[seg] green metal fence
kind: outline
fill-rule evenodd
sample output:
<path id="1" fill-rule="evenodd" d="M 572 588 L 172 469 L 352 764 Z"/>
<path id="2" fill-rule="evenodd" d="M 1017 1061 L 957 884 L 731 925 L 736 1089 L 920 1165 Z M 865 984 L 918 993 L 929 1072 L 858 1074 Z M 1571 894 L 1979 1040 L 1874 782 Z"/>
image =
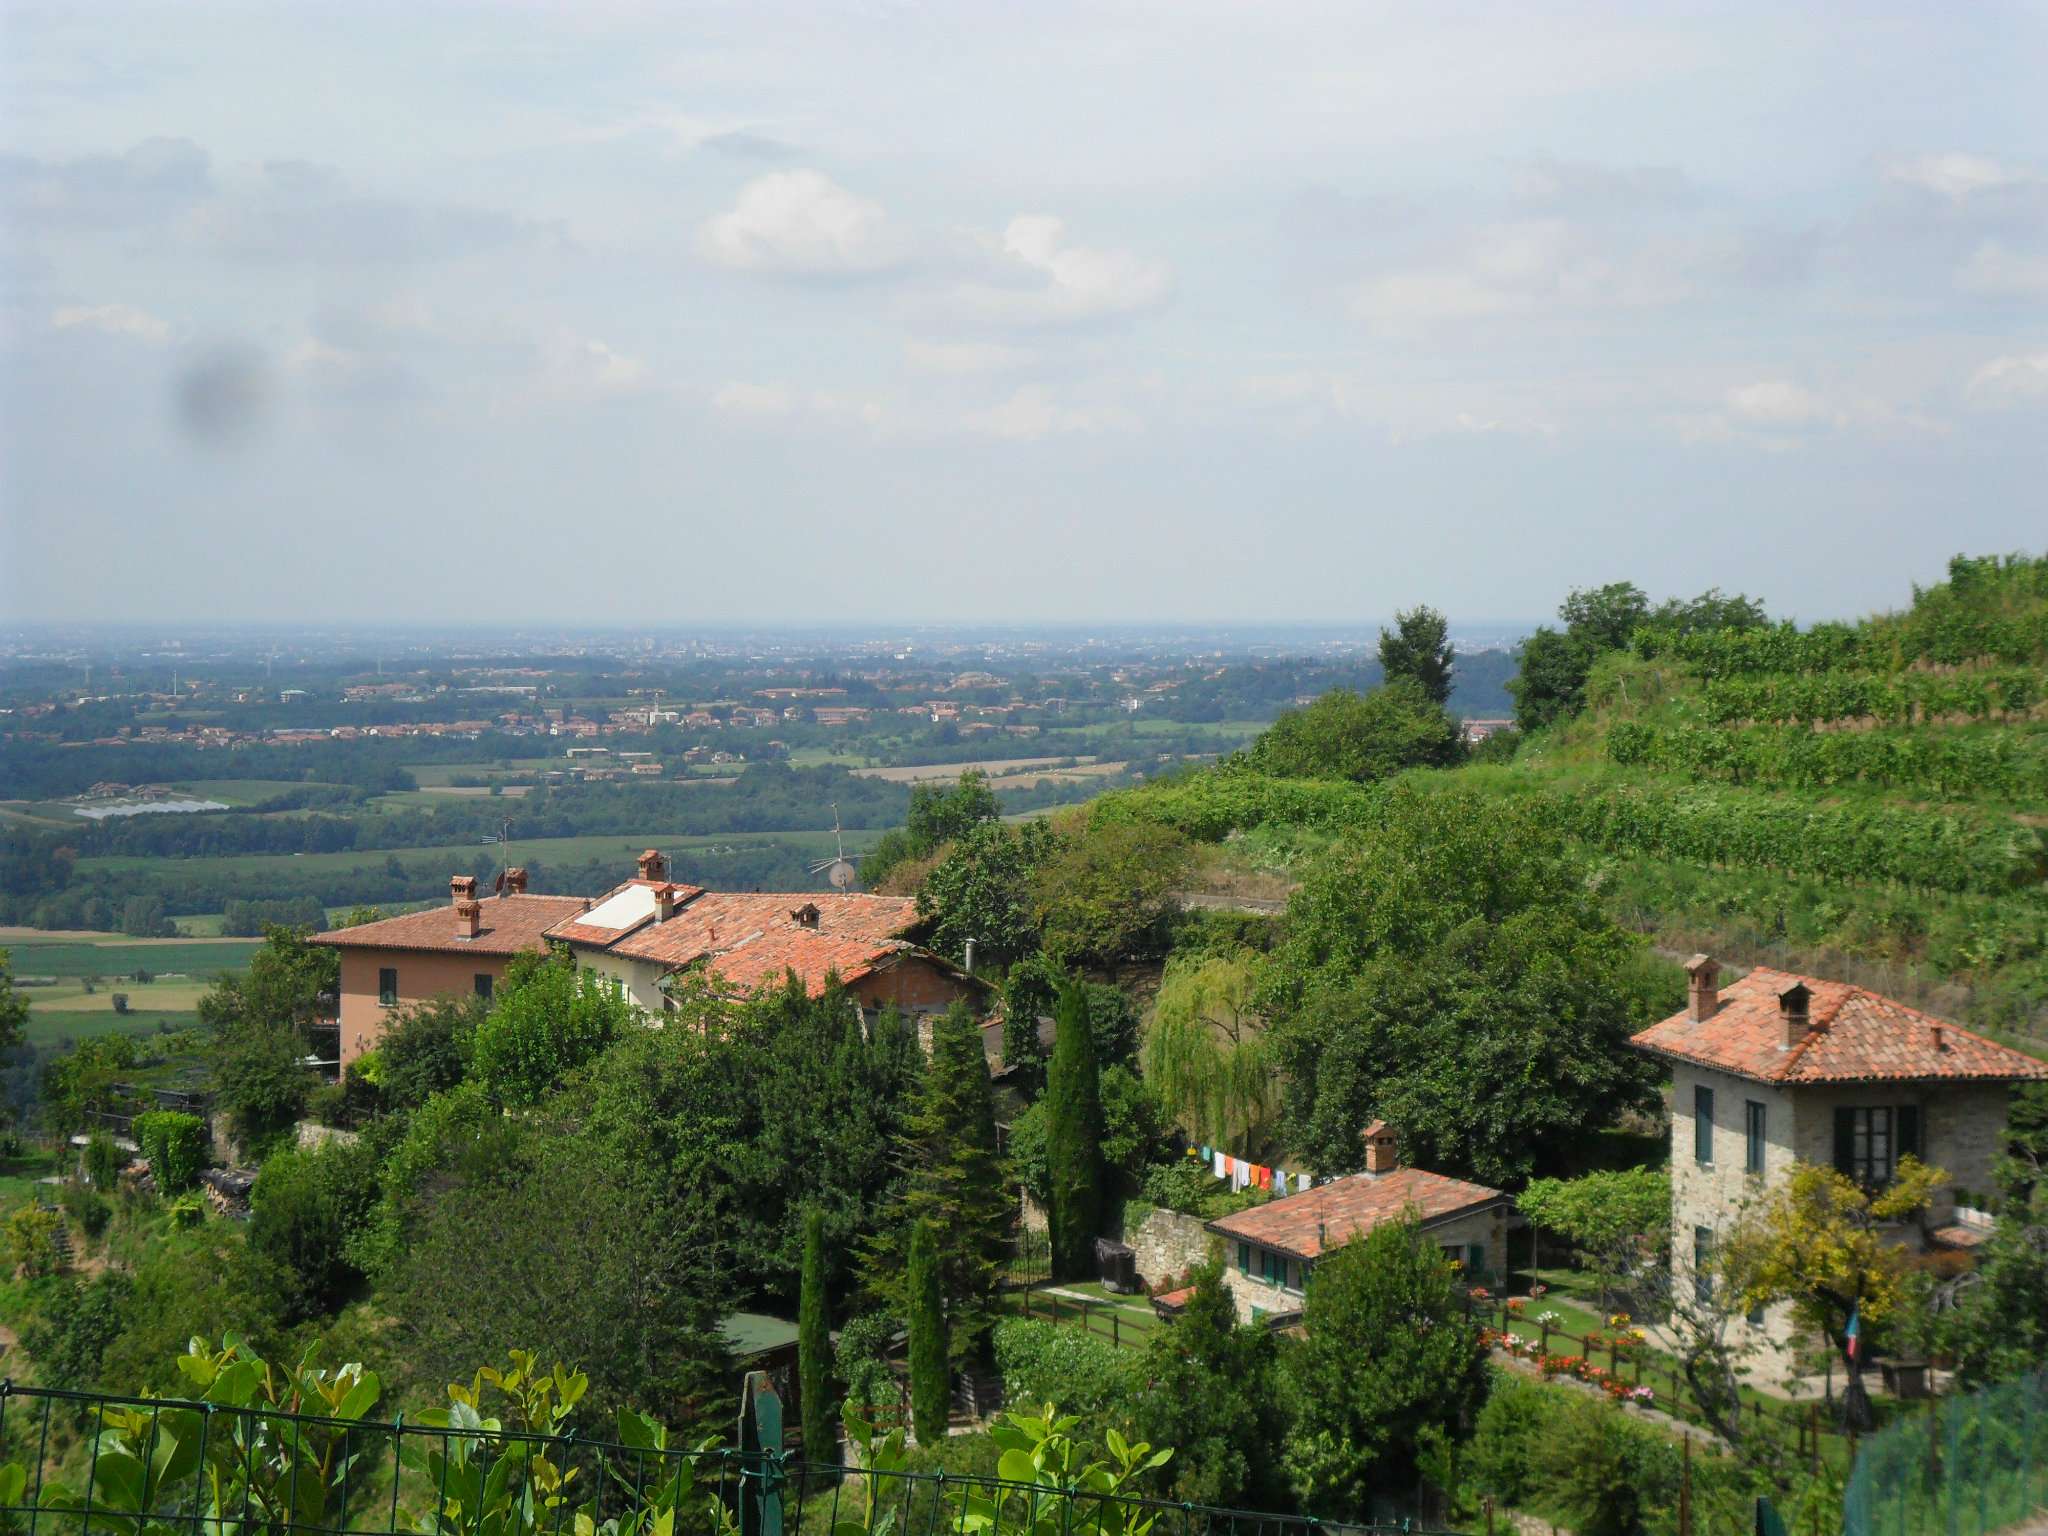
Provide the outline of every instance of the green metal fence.
<path id="1" fill-rule="evenodd" d="M 635 1443 L 504 1430 L 459 1409 L 449 1422 L 376 1422 L 204 1401 L 127 1397 L 0 1384 L 0 1532 L 7 1536 L 657 1536 L 1314 1536 L 1374 1533 L 1443 1536 L 1411 1523 L 1360 1525 L 1103 1493 L 1092 1488 L 949 1473 L 852 1468 L 795 1458 L 783 1451 L 781 1406 L 765 1376 L 754 1374 L 744 1390 L 736 1444 L 678 1448 L 650 1430 Z"/>
<path id="2" fill-rule="evenodd" d="M 1861 1445 L 1845 1490 L 1843 1506 L 1845 1536 L 1983 1536 L 2048 1515 L 2048 1370 L 1962 1396 L 1930 1401 L 1925 1412 L 1905 1415 Z"/>

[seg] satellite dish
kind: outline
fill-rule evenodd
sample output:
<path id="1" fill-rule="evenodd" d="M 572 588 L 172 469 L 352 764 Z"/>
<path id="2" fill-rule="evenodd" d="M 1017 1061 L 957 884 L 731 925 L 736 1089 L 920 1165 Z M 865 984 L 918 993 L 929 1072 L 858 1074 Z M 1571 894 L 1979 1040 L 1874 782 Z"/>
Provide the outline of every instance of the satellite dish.
<path id="1" fill-rule="evenodd" d="M 844 858 L 834 860 L 824 871 L 827 880 L 835 890 L 848 890 L 855 884 L 857 878 L 854 866 Z"/>
<path id="2" fill-rule="evenodd" d="M 822 874 L 834 889 L 843 891 L 853 888 L 857 879 L 853 858 L 846 855 L 843 845 L 843 836 L 840 831 L 838 809 L 834 804 L 836 856 L 832 859 L 820 861 L 809 866 L 813 876 Z"/>

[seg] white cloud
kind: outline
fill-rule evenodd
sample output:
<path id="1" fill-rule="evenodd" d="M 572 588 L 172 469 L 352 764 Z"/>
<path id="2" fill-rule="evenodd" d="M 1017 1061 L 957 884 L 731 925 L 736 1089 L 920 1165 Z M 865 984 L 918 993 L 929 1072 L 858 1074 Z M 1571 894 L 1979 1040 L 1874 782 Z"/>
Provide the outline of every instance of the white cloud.
<path id="1" fill-rule="evenodd" d="M 605 397 L 637 392 L 651 383 L 652 371 L 644 361 L 621 352 L 600 339 L 564 333 L 556 337 L 544 356 L 548 378 L 562 394 Z"/>
<path id="2" fill-rule="evenodd" d="M 963 375 L 1003 371 L 1021 366 L 1031 361 L 1034 354 L 1024 350 L 990 343 L 937 343 L 911 340 L 904 344 L 905 359 L 913 367 L 922 371 L 947 375 Z"/>
<path id="3" fill-rule="evenodd" d="M 796 405 L 793 393 L 781 385 L 765 385 L 735 380 L 722 385 L 712 396 L 712 405 L 719 411 L 741 415 L 766 416 L 787 414 Z"/>
<path id="4" fill-rule="evenodd" d="M 1959 202 L 1974 194 L 2031 183 L 2041 179 L 2028 169 L 2007 165 L 1984 156 L 1957 152 L 1924 155 L 1892 163 L 1887 169 L 1887 178 Z"/>
<path id="5" fill-rule="evenodd" d="M 1968 387 L 1968 396 L 1979 405 L 1995 408 L 2048 399 L 2048 351 L 2030 354 L 2001 356 L 1986 363 L 1975 372 Z"/>
<path id="6" fill-rule="evenodd" d="M 708 259 L 733 270 L 796 276 L 854 275 L 881 271 L 900 263 L 904 248 L 880 204 L 851 193 L 814 170 L 769 173 L 745 185 L 733 208 L 704 223 L 700 245 Z"/>
<path id="7" fill-rule="evenodd" d="M 1161 305 L 1172 291 L 1172 273 L 1166 264 L 1124 249 L 1087 247 L 1068 242 L 1064 220 L 1047 214 L 1012 218 L 999 240 L 986 237 L 981 241 L 993 260 L 988 280 L 966 284 L 955 295 L 960 306 L 984 319 L 1013 324 L 1060 324 L 1137 312 Z"/>
<path id="8" fill-rule="evenodd" d="M 1082 408 L 1060 403 L 1048 390 L 1038 386 L 1024 386 L 1016 390 L 1005 402 L 990 409 L 970 414 L 964 421 L 968 429 L 1016 441 L 1033 441 L 1060 434 L 1134 430 L 1138 422 L 1127 412 L 1115 407 Z"/>
<path id="9" fill-rule="evenodd" d="M 1829 423 L 1839 424 L 1840 414 L 1816 393 L 1797 383 L 1781 379 L 1761 381 L 1728 389 L 1726 407 L 1736 418 L 1753 425 L 1778 428 L 1790 428 Z"/>
<path id="10" fill-rule="evenodd" d="M 1958 284 L 1968 291 L 1995 296 L 2031 296 L 2048 295 L 2048 257 L 2015 250 L 1997 241 L 1985 241 L 1974 253 L 1958 274 Z"/>
<path id="11" fill-rule="evenodd" d="M 155 346 L 165 345 L 171 338 L 171 328 L 167 322 L 137 307 L 122 302 L 96 306 L 66 306 L 55 309 L 50 318 L 51 327 L 58 330 L 88 330 L 111 336 L 130 338 Z"/>

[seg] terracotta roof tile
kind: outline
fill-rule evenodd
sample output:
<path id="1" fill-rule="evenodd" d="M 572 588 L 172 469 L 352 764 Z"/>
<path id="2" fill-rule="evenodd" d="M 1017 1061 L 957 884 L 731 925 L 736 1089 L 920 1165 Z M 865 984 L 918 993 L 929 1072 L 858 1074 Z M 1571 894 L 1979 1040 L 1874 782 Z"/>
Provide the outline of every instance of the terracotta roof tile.
<path id="1" fill-rule="evenodd" d="M 1861 987 L 1759 967 L 1720 991 L 1717 1011 L 1699 1022 L 1682 1011 L 1636 1034 L 1632 1041 L 1639 1049 L 1767 1082 L 1812 1083 L 1871 1081 L 1974 1080 L 1988 1082 L 2048 1079 L 2048 1064 Z M 1779 994 L 1800 983 L 1809 991 L 1807 1033 L 1796 1046 L 1781 1047 Z"/>
<path id="2" fill-rule="evenodd" d="M 313 935 L 310 942 L 336 947 L 505 955 L 546 949 L 545 934 L 563 919 L 584 910 L 583 897 L 519 894 L 490 897 L 479 900 L 480 924 L 476 938 L 458 937 L 456 911 L 448 904 L 375 922 Z"/>
<path id="3" fill-rule="evenodd" d="M 1357 1174 L 1208 1223 L 1210 1230 L 1311 1261 L 1354 1235 L 1413 1212 L 1425 1225 L 1506 1199 L 1501 1191 L 1419 1169 L 1401 1168 L 1381 1175 Z"/>

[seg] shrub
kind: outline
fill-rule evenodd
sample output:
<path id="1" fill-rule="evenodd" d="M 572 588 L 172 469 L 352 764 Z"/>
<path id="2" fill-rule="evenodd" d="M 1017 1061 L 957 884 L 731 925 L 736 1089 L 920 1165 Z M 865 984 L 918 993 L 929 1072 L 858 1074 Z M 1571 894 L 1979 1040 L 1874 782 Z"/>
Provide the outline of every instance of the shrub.
<path id="1" fill-rule="evenodd" d="M 251 1194 L 250 1249 L 276 1266 L 285 1279 L 282 1289 L 288 1321 L 296 1321 L 334 1310 L 344 1302 L 362 1274 L 349 1259 L 378 1199 L 378 1158 L 366 1143 L 333 1142 L 313 1150 L 288 1148 L 267 1158 Z"/>
<path id="2" fill-rule="evenodd" d="M 996 1363 L 1008 1402 L 1056 1403 L 1061 1410 L 1088 1416 L 1112 1414 L 1125 1404 L 1132 1390 L 1131 1363 L 1139 1357 L 1082 1328 L 1013 1317 L 997 1324 L 993 1336 Z"/>
<path id="3" fill-rule="evenodd" d="M 120 1159 L 112 1138 L 103 1132 L 94 1132 L 87 1142 L 84 1158 L 86 1175 L 93 1188 L 103 1193 L 113 1190 L 118 1182 Z"/>
<path id="4" fill-rule="evenodd" d="M 206 1122 L 198 1116 L 179 1111 L 153 1111 L 137 1116 L 134 1123 L 136 1138 L 148 1162 L 159 1193 L 169 1198 L 192 1188 L 205 1164 L 210 1145 Z"/>
<path id="5" fill-rule="evenodd" d="M 61 1203 L 67 1218 L 89 1238 L 98 1238 L 105 1230 L 111 1219 L 112 1205 L 106 1198 L 92 1189 L 76 1183 L 68 1183 L 62 1188 Z"/>
<path id="6" fill-rule="evenodd" d="M 55 1211 L 47 1210 L 32 1202 L 17 1209 L 8 1220 L 6 1234 L 8 1256 L 13 1267 L 29 1279 L 55 1274 L 61 1265 L 55 1242 L 60 1220 Z"/>
<path id="7" fill-rule="evenodd" d="M 1219 1186 L 1209 1166 L 1196 1158 L 1182 1157 L 1146 1168 L 1142 1182 L 1143 1198 L 1151 1204 L 1184 1214 L 1198 1215 L 1203 1213 L 1206 1201 Z"/>
<path id="8" fill-rule="evenodd" d="M 1538 1449 L 1550 1419 L 1550 1394 L 1534 1384 L 1497 1374 L 1486 1402 L 1478 1416 L 1471 1450 L 1472 1466 L 1482 1486 L 1507 1504 L 1521 1505 L 1535 1497 L 1539 1482 Z"/>

